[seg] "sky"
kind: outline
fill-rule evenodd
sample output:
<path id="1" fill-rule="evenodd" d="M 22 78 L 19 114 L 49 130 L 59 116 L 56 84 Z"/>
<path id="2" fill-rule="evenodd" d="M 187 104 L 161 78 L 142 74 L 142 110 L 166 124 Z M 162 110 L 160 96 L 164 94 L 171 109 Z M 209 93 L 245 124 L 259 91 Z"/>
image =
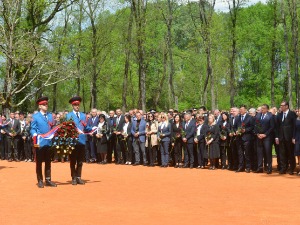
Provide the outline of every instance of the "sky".
<path id="1" fill-rule="evenodd" d="M 227 1 L 221 0 L 216 0 L 215 9 L 217 11 L 223 11 L 225 12 L 229 10 L 228 8 L 228 4 Z M 250 5 L 255 4 L 259 2 L 265 3 L 268 1 L 266 0 L 248 0 L 247 6 L 248 5 Z"/>

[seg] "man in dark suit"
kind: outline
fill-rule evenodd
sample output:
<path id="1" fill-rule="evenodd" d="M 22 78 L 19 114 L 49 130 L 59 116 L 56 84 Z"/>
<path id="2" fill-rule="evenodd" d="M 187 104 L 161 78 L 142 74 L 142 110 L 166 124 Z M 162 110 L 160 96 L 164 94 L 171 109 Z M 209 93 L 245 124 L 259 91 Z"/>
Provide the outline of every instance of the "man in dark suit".
<path id="1" fill-rule="evenodd" d="M 294 146 L 292 142 L 294 128 L 297 116 L 296 117 L 296 113 L 290 110 L 288 102 L 284 101 L 283 101 L 280 106 L 281 112 L 277 114 L 276 121 L 276 139 L 275 137 L 276 144 L 279 144 L 280 154 L 280 164 L 281 170 L 278 172 L 281 174 L 285 174 L 288 168 L 288 164 L 290 169 L 289 174 L 293 176 L 296 165 L 296 162 L 294 154 Z"/>
<path id="2" fill-rule="evenodd" d="M 234 126 L 235 126 L 236 133 L 239 162 L 238 170 L 235 172 L 241 172 L 245 171 L 244 168 L 246 168 L 246 172 L 250 174 L 251 164 L 251 152 L 250 154 L 251 147 L 251 143 L 253 135 L 253 121 L 252 117 L 248 114 L 247 113 L 247 107 L 243 104 L 240 108 L 240 114 L 237 118 L 237 120 Z"/>
<path id="3" fill-rule="evenodd" d="M 19 162 L 18 153 L 18 145 L 19 139 L 17 138 L 20 134 L 21 130 L 20 122 L 14 118 L 14 114 L 12 111 L 10 114 L 9 124 L 4 128 L 4 130 L 6 134 L 8 151 L 8 160 L 10 163 L 13 159 L 12 158 L 12 149 L 14 152 L 14 160 L 18 162 Z"/>
<path id="4" fill-rule="evenodd" d="M 135 163 L 132 165 L 136 166 L 140 164 L 141 157 L 140 156 L 140 150 L 142 154 L 143 164 L 145 166 L 147 166 L 147 162 L 145 146 L 146 138 L 146 122 L 142 117 L 141 113 L 140 112 L 136 112 L 136 120 L 132 122 L 131 134 L 133 135 L 133 143 L 132 143 L 134 151 L 135 157 Z"/>
<path id="5" fill-rule="evenodd" d="M 204 159 L 209 157 L 208 156 L 206 153 L 206 144 L 205 137 L 208 126 L 204 124 L 204 116 L 200 115 L 197 115 L 196 117 L 198 124 L 196 127 L 196 134 L 194 140 L 198 149 L 197 149 L 198 167 L 196 168 L 201 169 L 199 168 L 203 169 L 205 165 L 205 163 Z"/>
<path id="6" fill-rule="evenodd" d="M 116 125 L 114 133 L 116 138 L 116 142 L 115 146 L 117 155 L 116 160 L 116 164 L 124 164 L 125 162 L 124 163 L 125 156 L 125 152 L 121 152 L 121 147 L 122 137 L 121 133 L 122 135 L 123 128 L 125 121 L 124 115 L 122 113 L 121 109 L 116 109 L 116 113 L 117 117 L 114 118 L 114 124 Z"/>
<path id="7" fill-rule="evenodd" d="M 189 167 L 192 169 L 194 166 L 194 156 L 193 152 L 194 142 L 194 135 L 196 128 L 196 123 L 194 119 L 192 119 L 192 116 L 190 112 L 189 112 L 184 115 L 183 129 L 185 133 L 185 137 L 182 137 L 182 139 L 184 143 L 184 164 L 183 168 L 187 168 Z"/>
<path id="8" fill-rule="evenodd" d="M 267 163 L 268 168 L 267 170 L 267 174 L 271 174 L 272 172 L 272 142 L 274 138 L 273 135 L 273 131 L 275 127 L 275 122 L 272 113 L 268 112 L 269 108 L 268 104 L 263 104 L 261 107 L 261 113 L 256 114 L 254 132 L 257 138 L 256 139 L 257 151 L 258 167 L 256 171 L 254 172 L 258 173 L 262 173 L 263 171 L 263 158 Z"/>
<path id="9" fill-rule="evenodd" d="M 91 156 L 91 159 L 88 161 L 92 162 L 92 163 L 97 161 L 96 156 L 96 142 L 95 133 L 88 135 L 88 140 L 90 148 L 90 155 L 87 156 Z M 89 127 L 93 127 L 98 126 L 99 121 L 99 117 L 97 115 L 97 109 L 93 108 L 91 111 L 91 118 L 89 118 L 87 124 Z M 88 160 L 88 159 L 89 158 L 85 159 Z"/>
<path id="10" fill-rule="evenodd" d="M 114 151 L 115 162 L 117 162 L 116 158 L 117 156 L 115 146 L 115 142 L 116 138 L 114 133 L 113 132 L 114 126 L 116 125 L 115 122 L 115 112 L 112 110 L 110 110 L 109 113 L 109 117 L 107 119 L 107 123 L 108 123 L 110 128 L 110 132 L 108 142 L 107 162 L 110 163 L 112 162 L 112 155 Z"/>
<path id="11" fill-rule="evenodd" d="M 230 140 L 229 149 L 230 153 L 227 155 L 231 155 L 231 157 L 228 157 L 228 170 L 238 170 L 238 166 L 239 162 L 237 145 L 236 140 L 236 136 L 234 135 L 235 129 L 235 124 L 237 123 L 238 113 L 239 115 L 239 110 L 237 107 L 233 107 L 230 111 L 230 126 L 232 130 L 231 131 L 229 134 Z"/>
<path id="12" fill-rule="evenodd" d="M 219 110 L 220 109 L 215 109 L 214 112 L 215 119 L 216 123 L 216 125 L 220 126 L 221 122 L 222 122 L 222 118 L 221 113 Z"/>

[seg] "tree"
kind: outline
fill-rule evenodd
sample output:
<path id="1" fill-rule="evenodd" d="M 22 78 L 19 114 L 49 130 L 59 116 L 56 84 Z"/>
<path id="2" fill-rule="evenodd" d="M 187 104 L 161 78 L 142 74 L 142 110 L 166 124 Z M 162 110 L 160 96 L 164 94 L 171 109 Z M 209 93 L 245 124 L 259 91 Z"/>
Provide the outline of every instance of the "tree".
<path id="1" fill-rule="evenodd" d="M 132 8 L 135 20 L 136 30 L 137 52 L 138 67 L 139 87 L 139 108 L 140 108 L 145 111 L 146 109 L 146 75 L 145 48 L 146 34 L 145 36 L 146 23 L 147 1 L 148 0 L 131 0 Z"/>
<path id="2" fill-rule="evenodd" d="M 70 76 L 61 76 L 56 73 L 59 65 L 61 71 L 67 68 L 47 56 L 47 48 L 41 45 L 41 36 L 46 30 L 47 24 L 54 18 L 55 14 L 63 9 L 62 5 L 65 1 L 50 2 L 40 1 L 29 1 L 25 3 L 20 0 L 2 0 L 0 7 L 0 16 L 2 19 L 0 22 L 0 39 L 1 41 L 0 46 L 5 58 L 5 74 L 3 91 L 0 95 L 0 101 L 2 106 L 2 110 L 6 113 L 13 107 L 19 107 L 27 100 L 46 87 L 62 81 L 68 79 Z M 29 91 L 21 98 L 14 98 L 26 90 Z M 28 15 L 22 14 L 22 7 L 26 7 Z M 45 10 L 49 10 L 50 14 L 45 17 Z M 40 85 L 36 87 L 32 86 L 37 81 Z"/>

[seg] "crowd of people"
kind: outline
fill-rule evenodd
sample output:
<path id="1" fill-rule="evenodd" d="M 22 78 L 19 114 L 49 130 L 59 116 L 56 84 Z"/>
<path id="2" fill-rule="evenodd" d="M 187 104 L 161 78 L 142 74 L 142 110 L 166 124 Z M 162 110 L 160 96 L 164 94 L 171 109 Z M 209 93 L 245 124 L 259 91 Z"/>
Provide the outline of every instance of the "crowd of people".
<path id="1" fill-rule="evenodd" d="M 90 112 L 84 114 L 87 127 L 96 128 L 94 133 L 88 134 L 87 138 L 83 139 L 82 146 L 86 163 L 93 163 L 104 164 L 111 163 L 137 166 L 141 165 L 151 167 L 158 166 L 165 168 L 172 166 L 176 168 L 221 169 L 226 169 L 237 172 L 273 173 L 273 157 L 277 157 L 277 169 L 280 174 L 300 174 L 296 169 L 300 159 L 300 111 L 290 110 L 287 102 L 283 101 L 278 109 L 264 104 L 257 108 L 248 108 L 244 105 L 231 108 L 229 112 L 217 110 L 209 111 L 203 106 L 182 112 L 171 109 L 166 112 L 157 112 L 153 109 L 146 112 L 136 109 L 123 113 L 120 109 L 112 110 L 107 113 L 93 108 Z M 39 111 L 31 113 L 11 112 L 8 119 L 2 114 L 2 125 L 10 121 L 9 125 L 1 128 L 1 159 L 11 161 L 23 161 L 27 162 L 36 161 L 35 147 L 33 147 L 31 127 L 34 115 Z M 69 111 L 60 112 L 50 114 L 54 127 L 68 119 Z M 52 148 L 51 162 L 62 162 L 69 161 L 71 156 L 59 157 Z"/>

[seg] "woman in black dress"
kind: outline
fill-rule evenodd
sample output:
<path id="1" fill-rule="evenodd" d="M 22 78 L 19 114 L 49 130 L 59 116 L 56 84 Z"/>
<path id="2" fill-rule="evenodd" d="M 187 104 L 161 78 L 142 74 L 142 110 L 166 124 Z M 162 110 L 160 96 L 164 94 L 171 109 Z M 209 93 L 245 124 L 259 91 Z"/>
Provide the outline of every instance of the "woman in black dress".
<path id="1" fill-rule="evenodd" d="M 294 154 L 298 159 L 298 164 L 300 164 L 300 111 L 298 111 L 297 114 L 298 117 L 297 117 L 295 126 L 294 127 L 293 137 L 292 141 L 295 145 Z M 297 173 L 298 177 L 300 175 L 300 171 L 298 171 Z"/>
<path id="2" fill-rule="evenodd" d="M 216 168 L 215 165 L 215 159 L 220 157 L 219 140 L 219 134 L 220 136 L 219 130 L 219 126 L 217 125 L 216 124 L 214 115 L 210 114 L 208 117 L 208 127 L 206 133 L 205 140 L 206 138 L 206 144 L 208 152 L 208 156 L 210 161 L 210 167 L 209 169 L 213 170 Z"/>
<path id="3" fill-rule="evenodd" d="M 106 158 L 107 156 L 107 143 L 108 139 L 107 136 L 109 133 L 109 129 L 108 124 L 106 121 L 105 115 L 104 114 L 100 114 L 99 117 L 99 122 L 97 128 L 96 136 L 97 140 L 97 153 L 99 157 L 100 155 L 99 159 L 102 160 L 97 164 L 106 164 L 107 162 Z"/>
<path id="4" fill-rule="evenodd" d="M 128 165 L 131 165 L 132 163 L 132 138 L 131 129 L 132 125 L 131 120 L 131 116 L 129 115 L 125 115 L 125 122 L 123 128 L 122 135 L 122 139 L 121 146 L 122 152 L 125 152 L 126 163 L 124 164 Z"/>
<path id="5" fill-rule="evenodd" d="M 220 115 L 222 116 L 222 120 L 220 124 L 220 147 L 221 159 L 222 169 L 226 169 L 227 168 L 226 163 L 226 158 L 229 157 L 229 135 L 231 127 L 230 125 L 228 113 L 224 112 Z"/>
<path id="6" fill-rule="evenodd" d="M 182 125 L 182 121 L 180 115 L 177 114 L 174 118 L 174 122 L 172 125 L 172 132 L 173 136 L 171 142 L 172 140 L 172 147 L 174 148 L 174 152 L 175 162 L 174 161 L 175 166 L 173 167 L 177 168 L 180 167 L 180 163 L 182 162 L 182 138 L 181 133 L 183 128 Z"/>

